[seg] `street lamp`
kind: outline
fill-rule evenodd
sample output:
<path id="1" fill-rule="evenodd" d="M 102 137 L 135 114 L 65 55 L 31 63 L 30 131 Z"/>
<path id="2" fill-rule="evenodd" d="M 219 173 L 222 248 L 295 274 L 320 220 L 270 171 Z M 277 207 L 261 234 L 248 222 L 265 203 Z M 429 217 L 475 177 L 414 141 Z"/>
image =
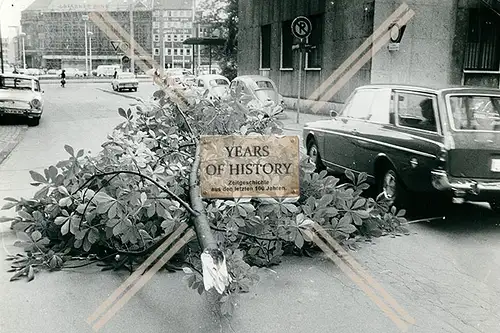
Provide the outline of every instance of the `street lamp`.
<path id="1" fill-rule="evenodd" d="M 87 75 L 89 75 L 88 58 L 88 54 L 87 35 L 87 21 L 89 20 L 89 16 L 87 15 L 82 15 L 82 20 L 84 21 L 85 43 L 85 66 Z"/>
<path id="2" fill-rule="evenodd" d="M 26 33 L 22 32 L 21 31 L 20 36 L 22 40 L 22 48 L 23 64 L 23 68 L 26 69 L 26 62 L 25 45 L 25 41 Z"/>
<path id="3" fill-rule="evenodd" d="M 90 72 L 88 74 L 90 77 L 92 70 L 92 37 L 93 33 L 92 31 L 88 31 L 87 33 L 89 40 L 89 68 Z"/>

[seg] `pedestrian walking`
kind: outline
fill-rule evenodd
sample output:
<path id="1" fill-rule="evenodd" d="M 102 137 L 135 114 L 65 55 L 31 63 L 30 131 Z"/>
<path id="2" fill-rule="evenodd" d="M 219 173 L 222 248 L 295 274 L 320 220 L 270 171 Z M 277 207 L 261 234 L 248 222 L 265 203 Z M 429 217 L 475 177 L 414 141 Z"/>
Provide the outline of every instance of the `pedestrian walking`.
<path id="1" fill-rule="evenodd" d="M 65 81 L 66 77 L 65 70 L 62 70 L 60 77 L 61 75 L 61 85 L 64 89 L 66 81 L 66 79 Z"/>
<path id="2" fill-rule="evenodd" d="M 158 77 L 159 79 L 159 72 L 157 68 L 156 68 L 154 72 L 153 79 L 153 85 L 155 85 L 155 82 Z"/>
<path id="3" fill-rule="evenodd" d="M 114 73 L 113 78 L 116 79 L 117 77 L 117 70 L 115 70 Z"/>

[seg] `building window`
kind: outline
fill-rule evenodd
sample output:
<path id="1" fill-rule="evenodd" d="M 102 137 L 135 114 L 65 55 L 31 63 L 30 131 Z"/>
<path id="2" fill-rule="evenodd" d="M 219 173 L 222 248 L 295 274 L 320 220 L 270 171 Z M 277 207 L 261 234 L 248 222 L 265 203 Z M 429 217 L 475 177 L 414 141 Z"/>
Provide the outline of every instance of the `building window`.
<path id="1" fill-rule="evenodd" d="M 184 54 L 184 49 L 179 49 L 179 53 L 182 57 Z"/>
<path id="2" fill-rule="evenodd" d="M 191 55 L 191 49 L 187 48 L 186 51 L 186 55 L 189 56 Z"/>
<path id="3" fill-rule="evenodd" d="M 159 49 L 157 48 L 154 49 L 154 54 L 157 55 L 159 55 Z"/>
<path id="4" fill-rule="evenodd" d="M 169 55 L 170 56 L 172 52 L 172 49 L 168 48 L 167 51 L 167 55 Z"/>
<path id="5" fill-rule="evenodd" d="M 309 17 L 312 27 L 311 35 L 308 37 L 306 42 L 314 47 L 307 53 L 306 58 L 306 68 L 311 68 L 318 69 L 322 67 L 323 42 L 324 22 L 324 15 L 322 14 L 320 15 L 316 15 Z"/>
<path id="6" fill-rule="evenodd" d="M 270 69 L 271 67 L 271 24 L 269 24 L 261 27 L 261 41 L 260 46 L 261 60 L 260 67 L 263 69 Z"/>
<path id="7" fill-rule="evenodd" d="M 178 55 L 178 49 L 174 49 L 173 52 L 175 57 L 176 56 Z"/>
<path id="8" fill-rule="evenodd" d="M 157 42 L 159 41 L 159 36 L 160 35 L 156 34 L 154 36 L 154 41 Z"/>
<path id="9" fill-rule="evenodd" d="M 153 11 L 153 17 L 159 17 L 159 11 Z"/>
<path id="10" fill-rule="evenodd" d="M 172 36 L 173 35 L 169 34 L 167 36 L 167 41 L 171 41 L 172 40 Z"/>
<path id="11" fill-rule="evenodd" d="M 153 22 L 152 26 L 153 24 L 153 28 L 159 28 L 159 22 Z"/>
<path id="12" fill-rule="evenodd" d="M 282 22 L 282 41 L 281 46 L 282 44 L 281 51 L 281 68 L 289 69 L 293 67 L 293 52 L 292 47 L 294 43 L 294 38 L 292 34 L 291 29 L 292 20 Z"/>
<path id="13" fill-rule="evenodd" d="M 483 10 L 472 7 L 469 11 L 469 23 L 466 47 L 465 54 L 464 69 L 469 70 L 493 70 L 498 71 L 500 68 L 500 46 L 499 42 L 500 34 L 500 21 L 496 14 L 489 10 Z"/>
<path id="14" fill-rule="evenodd" d="M 178 41 L 178 35 L 174 35 L 173 37 L 173 41 Z"/>

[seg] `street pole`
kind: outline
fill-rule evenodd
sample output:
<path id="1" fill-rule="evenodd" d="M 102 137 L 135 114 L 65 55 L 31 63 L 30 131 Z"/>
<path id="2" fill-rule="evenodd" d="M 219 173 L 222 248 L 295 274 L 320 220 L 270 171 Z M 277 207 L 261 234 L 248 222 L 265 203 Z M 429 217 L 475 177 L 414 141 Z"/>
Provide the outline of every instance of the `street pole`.
<path id="1" fill-rule="evenodd" d="M 163 74 L 165 71 L 165 51 L 164 30 L 164 7 L 160 5 L 159 25 L 159 29 L 160 45 L 159 49 L 160 53 L 160 64 L 161 68 L 160 70 L 160 74 L 163 78 Z"/>
<path id="2" fill-rule="evenodd" d="M 300 51 L 299 60 L 299 69 L 298 76 L 299 74 L 298 83 L 298 88 L 297 107 L 297 115 L 296 120 L 297 124 L 299 124 L 300 114 L 300 108 L 301 90 L 302 86 L 301 85 L 302 74 L 303 58 L 304 47 L 303 43 L 303 39 L 300 39 L 300 48 L 299 53 Z"/>
<path id="3" fill-rule="evenodd" d="M 21 32 L 22 42 L 22 50 L 23 64 L 23 68 L 26 69 L 26 62 L 25 45 L 25 38 L 26 34 L 23 32 L 22 34 Z"/>
<path id="4" fill-rule="evenodd" d="M 133 13 L 133 2 L 132 4 L 129 11 L 130 23 L 130 64 L 131 72 L 135 74 L 135 64 L 134 57 L 135 59 L 134 40 L 134 32 Z"/>
<path id="5" fill-rule="evenodd" d="M 88 56 L 88 45 L 87 24 L 88 16 L 86 15 L 82 15 L 82 19 L 84 20 L 84 27 L 85 49 L 85 67 L 87 76 L 89 76 Z"/>
<path id="6" fill-rule="evenodd" d="M 88 34 L 89 42 L 89 67 L 90 73 L 88 74 L 90 77 L 92 70 L 92 38 L 93 32 L 89 31 L 86 33 Z"/>
<path id="7" fill-rule="evenodd" d="M 1 68 L 1 72 L 3 75 L 4 71 L 4 66 L 3 49 L 3 41 L 1 31 L 1 23 L 0 26 L 0 52 Z"/>

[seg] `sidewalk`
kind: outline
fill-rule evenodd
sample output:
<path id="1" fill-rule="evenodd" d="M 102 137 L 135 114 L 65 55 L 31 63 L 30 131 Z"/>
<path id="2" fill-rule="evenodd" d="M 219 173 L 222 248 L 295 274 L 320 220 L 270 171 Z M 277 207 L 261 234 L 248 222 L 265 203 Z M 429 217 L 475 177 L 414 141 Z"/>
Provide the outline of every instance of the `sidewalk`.
<path id="1" fill-rule="evenodd" d="M 10 153 L 17 145 L 21 141 L 24 134 L 27 129 L 27 125 L 7 125 L 2 123 L 0 126 L 0 164 L 5 160 Z"/>

